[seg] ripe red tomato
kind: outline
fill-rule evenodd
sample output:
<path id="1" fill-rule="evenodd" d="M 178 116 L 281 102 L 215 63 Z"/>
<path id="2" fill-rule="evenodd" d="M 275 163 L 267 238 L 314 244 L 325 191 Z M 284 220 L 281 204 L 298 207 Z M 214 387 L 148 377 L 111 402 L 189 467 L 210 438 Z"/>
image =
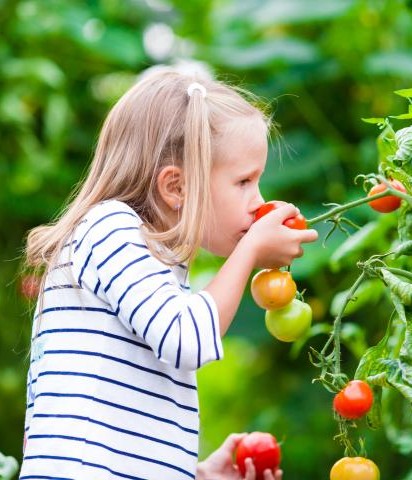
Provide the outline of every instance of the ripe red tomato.
<path id="1" fill-rule="evenodd" d="M 368 384 L 361 380 L 352 380 L 339 392 L 334 396 L 333 405 L 336 412 L 343 417 L 349 419 L 358 419 L 367 413 L 370 409 L 373 403 L 373 394 L 372 390 Z"/>
<path id="2" fill-rule="evenodd" d="M 20 292 L 22 296 L 29 300 L 33 300 L 38 296 L 40 288 L 40 284 L 41 280 L 37 275 L 31 274 L 27 274 L 22 277 L 20 285 Z"/>
<path id="3" fill-rule="evenodd" d="M 290 273 L 286 271 L 280 271 L 276 269 L 266 269 L 259 272 L 252 278 L 251 287 L 251 292 L 256 304 L 260 306 L 261 308 L 269 310 L 283 307 L 292 301 L 296 294 L 297 287 Z"/>
<path id="4" fill-rule="evenodd" d="M 266 310 L 265 321 L 266 327 L 271 334 L 280 341 L 289 342 L 295 341 L 304 335 L 310 327 L 312 320 L 312 310 L 308 304 L 297 299 L 295 299 L 283 308 L 275 310 Z"/>
<path id="5" fill-rule="evenodd" d="M 276 209 L 285 204 L 285 202 L 279 201 L 272 201 L 263 204 L 256 212 L 254 221 L 256 221 L 271 211 Z M 289 228 L 296 229 L 300 229 L 302 230 L 307 228 L 307 223 L 305 218 L 302 214 L 298 214 L 297 216 L 289 218 L 282 223 Z"/>
<path id="6" fill-rule="evenodd" d="M 330 480 L 380 480 L 380 472 L 376 464 L 372 461 L 363 457 L 344 457 L 336 462 L 333 466 L 330 472 Z"/>
<path id="7" fill-rule="evenodd" d="M 256 480 L 264 480 L 263 472 L 267 469 L 274 471 L 278 469 L 281 459 L 281 449 L 275 437 L 269 433 L 261 432 L 252 432 L 243 438 L 239 444 L 236 453 L 236 462 L 243 477 L 246 471 L 245 464 L 245 458 L 252 458 L 256 471 Z"/>
<path id="8" fill-rule="evenodd" d="M 388 213 L 398 209 L 401 203 L 401 198 L 393 195 L 389 195 L 370 201 L 369 204 L 374 210 L 383 213 Z M 371 188 L 368 194 L 368 197 L 382 192 L 387 190 L 387 186 L 383 183 L 379 183 Z M 392 180 L 389 182 L 393 188 L 401 192 L 406 192 L 406 190 L 402 183 L 396 180 Z"/>

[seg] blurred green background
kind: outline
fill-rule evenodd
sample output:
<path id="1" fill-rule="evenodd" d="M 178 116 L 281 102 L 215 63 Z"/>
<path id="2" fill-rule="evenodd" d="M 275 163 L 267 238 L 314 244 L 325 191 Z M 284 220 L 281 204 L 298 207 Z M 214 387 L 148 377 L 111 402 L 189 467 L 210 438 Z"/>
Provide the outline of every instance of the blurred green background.
<path id="1" fill-rule="evenodd" d="M 22 293 L 19 269 L 25 234 L 31 228 L 52 219 L 88 165 L 103 120 L 110 106 L 136 79 L 139 72 L 158 64 L 176 64 L 183 69 L 207 70 L 218 77 L 246 87 L 269 102 L 275 118 L 281 125 L 281 137 L 273 138 L 261 192 L 267 200 L 277 198 L 296 203 L 308 219 L 325 210 L 324 202 L 345 202 L 364 194 L 352 180 L 358 174 L 377 170 L 376 128 L 361 122 L 361 117 L 378 117 L 405 110 L 404 100 L 392 94 L 393 90 L 412 87 L 412 1 L 401 0 L 0 0 L 0 239 L 1 243 L 0 284 L 0 451 L 21 460 L 26 378 L 32 306 Z M 247 289 L 236 319 L 225 340 L 225 360 L 204 367 L 199 373 L 201 409 L 201 458 L 213 451 L 231 431 L 270 431 L 283 441 L 283 463 L 286 480 L 328 479 L 330 466 L 344 453 L 333 437 L 337 433 L 331 406 L 332 396 L 312 380 L 318 373 L 308 360 L 308 345 L 322 346 L 326 335 L 316 335 L 304 344 L 293 346 L 273 340 L 264 327 L 264 312 L 255 306 Z M 387 245 L 386 226 L 395 220 L 379 218 L 380 233 L 361 250 L 337 263 L 329 259 L 345 238 L 342 234 L 334 235 L 323 248 L 321 241 L 306 247 L 304 257 L 295 261 L 291 272 L 314 311 L 315 326 L 332 321 L 330 305 L 335 293 L 349 287 L 356 273 L 356 260 L 367 251 L 376 253 Z M 391 309 L 381 296 L 375 294 L 352 316 L 348 325 L 343 367 L 350 377 L 365 346 L 379 341 Z M 389 430 L 369 431 L 361 421 L 358 431 L 365 436 L 368 454 L 379 465 L 383 479 L 412 480 L 410 451 L 400 452 Z M 195 289 L 203 287 L 222 262 L 202 252 L 193 267 L 192 282 Z M 349 216 L 361 225 L 378 217 L 366 206 L 354 210 Z M 326 226 L 317 225 L 321 238 L 326 235 Z"/>

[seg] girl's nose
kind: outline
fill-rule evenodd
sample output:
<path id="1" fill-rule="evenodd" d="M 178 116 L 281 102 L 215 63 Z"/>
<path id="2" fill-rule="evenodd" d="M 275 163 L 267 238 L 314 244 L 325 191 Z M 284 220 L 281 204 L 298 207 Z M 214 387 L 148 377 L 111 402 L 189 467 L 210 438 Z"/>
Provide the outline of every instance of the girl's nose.
<path id="1" fill-rule="evenodd" d="M 256 195 L 252 204 L 252 211 L 255 212 L 265 201 L 262 196 L 259 190 Z"/>

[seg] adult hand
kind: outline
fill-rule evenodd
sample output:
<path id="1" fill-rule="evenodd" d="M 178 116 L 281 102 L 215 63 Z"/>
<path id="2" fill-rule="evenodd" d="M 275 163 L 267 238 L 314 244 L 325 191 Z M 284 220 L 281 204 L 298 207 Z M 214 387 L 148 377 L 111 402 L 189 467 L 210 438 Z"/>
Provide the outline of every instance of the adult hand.
<path id="1" fill-rule="evenodd" d="M 225 440 L 220 447 L 207 458 L 203 462 L 199 462 L 196 476 L 196 480 L 256 480 L 256 473 L 252 459 L 248 458 L 245 460 L 246 470 L 245 477 L 242 477 L 237 466 L 233 464 L 233 455 L 239 443 L 247 434 L 243 433 L 241 434 L 231 433 Z M 282 480 L 282 470 L 277 470 L 276 474 L 268 469 L 264 473 L 264 480 Z"/>

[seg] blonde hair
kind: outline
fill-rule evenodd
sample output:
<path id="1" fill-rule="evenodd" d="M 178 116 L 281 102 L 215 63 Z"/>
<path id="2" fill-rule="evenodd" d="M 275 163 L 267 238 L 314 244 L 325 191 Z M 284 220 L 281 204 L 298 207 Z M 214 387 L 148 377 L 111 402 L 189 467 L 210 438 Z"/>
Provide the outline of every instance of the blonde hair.
<path id="1" fill-rule="evenodd" d="M 61 249 L 83 217 L 92 206 L 106 199 L 115 199 L 125 202 L 140 216 L 144 223 L 144 235 L 153 254 L 161 257 L 164 262 L 171 265 L 192 259 L 200 244 L 207 212 L 212 207 L 209 188 L 214 144 L 218 137 L 224 134 L 224 126 L 238 118 L 256 116 L 267 122 L 264 112 L 252 104 L 254 96 L 249 95 L 249 101 L 235 88 L 214 80 L 186 75 L 173 71 L 161 71 L 146 76 L 123 95 L 110 111 L 103 125 L 94 156 L 87 175 L 83 182 L 77 186 L 63 210 L 51 224 L 38 226 L 29 232 L 26 247 L 26 266 L 48 270 L 56 263 Z M 182 168 L 184 179 L 184 198 L 177 224 L 169 226 L 165 213 L 160 209 L 156 181 L 158 173 L 165 165 L 177 165 Z M 194 82 L 200 82 L 206 89 L 206 98 L 199 89 L 188 95 L 188 86 Z M 160 254 L 155 244 L 165 247 Z"/>

